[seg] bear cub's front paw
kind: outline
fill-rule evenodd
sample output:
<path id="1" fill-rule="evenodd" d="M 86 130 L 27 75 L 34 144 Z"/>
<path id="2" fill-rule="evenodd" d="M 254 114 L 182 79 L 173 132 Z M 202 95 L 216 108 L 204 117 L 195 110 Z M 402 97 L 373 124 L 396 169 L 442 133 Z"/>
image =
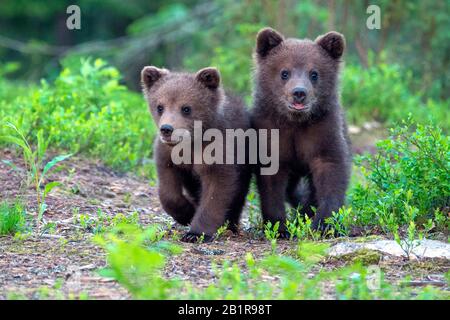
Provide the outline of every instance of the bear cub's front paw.
<path id="1" fill-rule="evenodd" d="M 182 236 L 181 241 L 191 243 L 197 243 L 202 242 L 200 243 L 212 242 L 214 238 L 215 237 L 204 234 L 200 234 L 191 232 L 187 232 Z"/>

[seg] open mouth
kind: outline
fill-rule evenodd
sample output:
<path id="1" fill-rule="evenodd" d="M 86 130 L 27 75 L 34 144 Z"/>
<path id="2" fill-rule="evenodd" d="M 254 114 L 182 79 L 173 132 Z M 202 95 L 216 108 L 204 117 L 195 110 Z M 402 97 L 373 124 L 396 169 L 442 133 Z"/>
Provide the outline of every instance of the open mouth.
<path id="1" fill-rule="evenodd" d="M 164 138 L 160 136 L 160 141 L 164 144 L 168 145 L 169 146 L 174 146 L 181 142 L 183 140 L 181 139 L 177 140 L 173 140 L 169 138 Z"/>
<path id="2" fill-rule="evenodd" d="M 310 108 L 308 107 L 310 106 L 300 103 L 294 103 L 296 102 L 289 104 L 289 108 L 296 111 L 304 111 Z"/>

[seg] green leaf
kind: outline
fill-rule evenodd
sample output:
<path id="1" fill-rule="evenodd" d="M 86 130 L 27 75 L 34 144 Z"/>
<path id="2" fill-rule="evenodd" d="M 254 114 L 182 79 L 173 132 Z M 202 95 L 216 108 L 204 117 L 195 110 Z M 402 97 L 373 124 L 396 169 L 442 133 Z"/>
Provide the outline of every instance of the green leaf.
<path id="1" fill-rule="evenodd" d="M 44 200 L 46 196 L 56 187 L 62 185 L 60 182 L 54 181 L 55 182 L 51 182 L 47 184 L 46 185 L 44 189 Z"/>
<path id="2" fill-rule="evenodd" d="M 104 268 L 97 271 L 98 274 L 103 277 L 110 278 L 115 278 L 117 274 L 116 273 L 114 270 L 108 268 Z"/>
<path id="3" fill-rule="evenodd" d="M 39 164 L 43 159 L 47 148 L 47 143 L 44 138 L 43 131 L 42 129 L 38 131 L 37 136 L 37 154 Z"/>
<path id="4" fill-rule="evenodd" d="M 13 136 L 0 136 L 0 140 L 2 140 L 6 142 L 12 143 L 22 148 L 24 152 L 25 152 L 29 155 L 31 155 L 32 151 L 23 140 Z"/>
<path id="5" fill-rule="evenodd" d="M 42 177 L 44 177 L 49 170 L 50 170 L 57 164 L 72 156 L 72 154 L 68 154 L 66 155 L 60 155 L 54 158 L 49 162 L 46 164 L 42 173 Z"/>
<path id="6" fill-rule="evenodd" d="M 42 203 L 39 207 L 38 217 L 38 221 L 39 223 L 42 219 L 43 214 L 45 211 L 47 207 L 48 206 L 44 203 Z"/>
<path id="7" fill-rule="evenodd" d="M 20 171 L 20 169 L 12 162 L 8 160 L 2 160 L 2 162 L 10 167 L 15 171 Z"/>

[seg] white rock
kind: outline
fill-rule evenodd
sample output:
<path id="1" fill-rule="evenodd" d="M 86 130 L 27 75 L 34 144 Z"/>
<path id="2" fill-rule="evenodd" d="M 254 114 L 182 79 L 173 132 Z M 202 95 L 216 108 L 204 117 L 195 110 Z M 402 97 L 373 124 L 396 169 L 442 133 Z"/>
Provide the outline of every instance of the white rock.
<path id="1" fill-rule="evenodd" d="M 349 133 L 352 134 L 359 134 L 361 132 L 361 128 L 357 126 L 353 125 L 349 125 L 348 128 Z"/>
<path id="2" fill-rule="evenodd" d="M 379 251 L 379 252 L 396 256 L 406 256 L 406 254 L 399 244 L 398 244 L 393 240 L 378 240 L 364 243 L 346 242 L 342 242 L 335 245 L 330 248 L 329 253 L 330 256 L 338 256 L 354 252 L 361 249 L 366 249 Z M 419 258 L 439 258 L 450 259 L 450 244 L 435 240 L 424 239 L 417 242 L 417 246 L 412 250 L 412 254 Z"/>

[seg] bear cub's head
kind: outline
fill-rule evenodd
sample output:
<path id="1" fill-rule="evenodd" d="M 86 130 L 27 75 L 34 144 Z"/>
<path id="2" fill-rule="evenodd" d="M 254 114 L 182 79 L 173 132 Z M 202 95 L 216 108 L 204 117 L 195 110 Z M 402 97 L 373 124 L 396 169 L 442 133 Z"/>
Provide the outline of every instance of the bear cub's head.
<path id="1" fill-rule="evenodd" d="M 152 115 L 159 130 L 159 137 L 161 142 L 169 146 L 173 146 L 180 142 L 184 134 L 189 132 L 192 138 L 194 126 L 194 121 L 202 121 L 202 127 L 212 125 L 218 109 L 223 99 L 223 91 L 220 85 L 220 75 L 217 69 L 213 68 L 204 68 L 194 74 L 186 73 L 171 72 L 166 69 L 162 69 L 152 66 L 145 66 L 141 73 L 141 80 L 144 94 L 148 102 Z"/>
<path id="2" fill-rule="evenodd" d="M 330 101 L 336 101 L 338 82 L 339 65 L 345 46 L 345 39 L 343 35 L 333 31 L 319 37 L 314 41 L 307 39 L 302 40 L 291 38 L 287 39 L 272 28 L 264 28 L 258 33 L 257 37 L 255 54 L 257 95 L 264 101 L 269 101 L 271 106 L 278 110 L 273 110 L 292 119 L 305 120 L 309 119 L 314 115 L 318 115 L 330 107 Z"/>

